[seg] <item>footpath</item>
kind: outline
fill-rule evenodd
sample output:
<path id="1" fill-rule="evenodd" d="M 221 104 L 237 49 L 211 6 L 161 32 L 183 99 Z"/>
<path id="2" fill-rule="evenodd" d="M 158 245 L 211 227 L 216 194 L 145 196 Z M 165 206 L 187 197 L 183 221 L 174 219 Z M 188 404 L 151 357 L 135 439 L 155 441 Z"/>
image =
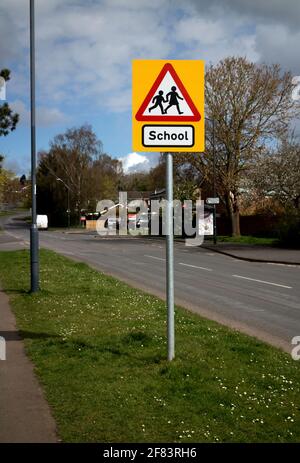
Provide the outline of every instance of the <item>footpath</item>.
<path id="1" fill-rule="evenodd" d="M 0 357 L 4 357 L 4 343 L 6 350 L 6 360 L 0 360 L 0 443 L 53 443 L 58 442 L 55 423 L 38 381 L 34 373 L 33 365 L 26 355 L 24 350 L 24 346 L 17 329 L 15 318 L 10 308 L 7 295 L 0 288 L 0 338 Z"/>
<path id="2" fill-rule="evenodd" d="M 203 248 L 239 259 L 248 261 L 259 262 L 264 262 L 277 264 L 294 265 L 300 265 L 300 249 L 285 249 L 277 247 L 244 244 L 226 243 L 218 243 L 215 245 L 211 243 L 205 242 L 202 246 Z"/>

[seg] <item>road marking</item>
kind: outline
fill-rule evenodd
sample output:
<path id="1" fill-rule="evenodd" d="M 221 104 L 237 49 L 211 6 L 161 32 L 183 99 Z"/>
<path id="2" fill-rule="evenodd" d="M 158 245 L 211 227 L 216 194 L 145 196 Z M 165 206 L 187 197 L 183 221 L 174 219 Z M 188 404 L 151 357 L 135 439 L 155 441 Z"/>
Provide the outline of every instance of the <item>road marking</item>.
<path id="1" fill-rule="evenodd" d="M 299 265 L 300 264 L 291 264 L 293 263 L 289 264 L 278 263 L 272 262 L 265 262 L 269 265 L 280 266 L 291 267 L 296 268 L 300 268 Z"/>
<path id="2" fill-rule="evenodd" d="M 180 265 L 193 268 L 204 270 L 208 271 L 212 271 L 212 269 L 198 266 L 193 265 L 184 263 L 179 263 L 179 265 Z"/>
<path id="3" fill-rule="evenodd" d="M 164 258 L 160 258 L 155 256 L 148 255 L 144 255 L 144 257 L 146 257 L 151 258 L 156 260 L 165 261 L 165 259 Z"/>
<path id="4" fill-rule="evenodd" d="M 238 275 L 231 275 L 236 278 L 244 279 L 248 280 L 265 284 L 271 285 L 288 289 L 292 289 L 292 287 L 285 285 L 275 283 L 262 280 L 255 279 Z"/>

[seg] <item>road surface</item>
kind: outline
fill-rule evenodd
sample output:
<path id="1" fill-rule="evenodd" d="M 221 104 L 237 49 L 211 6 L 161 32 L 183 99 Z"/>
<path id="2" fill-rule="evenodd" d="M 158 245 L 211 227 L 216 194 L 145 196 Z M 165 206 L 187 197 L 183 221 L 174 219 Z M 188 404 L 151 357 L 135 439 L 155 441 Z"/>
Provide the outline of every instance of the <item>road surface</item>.
<path id="1" fill-rule="evenodd" d="M 183 242 L 175 242 L 175 297 L 176 303 L 202 315 L 257 337 L 290 352 L 292 347 L 291 338 L 300 335 L 300 266 L 280 265 L 242 261 L 210 251 L 200 247 L 186 247 Z M 134 286 L 161 297 L 165 298 L 165 241 L 159 238 L 105 237 L 83 233 L 63 233 L 59 231 L 41 231 L 39 235 L 40 239 L 40 247 L 51 249 L 73 259 L 86 262 L 95 268 L 117 277 Z M 9 219 L 5 225 L 6 234 L 0 249 L 4 249 L 14 241 L 17 248 L 29 246 L 29 228 L 18 219 Z"/>

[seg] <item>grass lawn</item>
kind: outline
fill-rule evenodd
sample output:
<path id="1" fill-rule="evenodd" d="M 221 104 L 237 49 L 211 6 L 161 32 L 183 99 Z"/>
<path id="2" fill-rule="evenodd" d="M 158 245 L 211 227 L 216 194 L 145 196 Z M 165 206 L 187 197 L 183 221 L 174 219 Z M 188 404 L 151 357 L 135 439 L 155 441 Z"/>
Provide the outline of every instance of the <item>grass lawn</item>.
<path id="1" fill-rule="evenodd" d="M 3 289 L 9 293 L 19 328 L 25 340 L 27 351 L 32 359 L 57 423 L 60 437 L 66 442 L 293 442 L 300 441 L 300 362 L 293 361 L 289 355 L 252 338 L 203 319 L 180 308 L 176 309 L 176 360 L 169 364 L 166 360 L 166 312 L 164 303 L 159 299 L 132 288 L 113 278 L 102 274 L 81 263 L 75 263 L 52 252 L 42 250 L 41 255 L 41 293 L 34 295 L 29 294 L 29 255 L 27 251 L 0 252 L 0 278 Z"/>
<path id="2" fill-rule="evenodd" d="M 0 217 L 14 215 L 16 213 L 21 212 L 25 209 L 21 208 L 17 208 L 9 210 L 5 211 L 7 210 L 3 211 L 0 211 Z"/>
<path id="3" fill-rule="evenodd" d="M 274 238 L 258 237 L 247 235 L 243 235 L 239 237 L 225 236 L 218 236 L 217 239 L 218 242 L 239 243 L 242 244 L 256 245 L 271 246 L 276 245 L 278 244 L 278 240 Z"/>
<path id="4" fill-rule="evenodd" d="M 7 211 L 0 211 L 0 217 L 8 217 L 6 216 L 12 215 L 12 213 Z"/>

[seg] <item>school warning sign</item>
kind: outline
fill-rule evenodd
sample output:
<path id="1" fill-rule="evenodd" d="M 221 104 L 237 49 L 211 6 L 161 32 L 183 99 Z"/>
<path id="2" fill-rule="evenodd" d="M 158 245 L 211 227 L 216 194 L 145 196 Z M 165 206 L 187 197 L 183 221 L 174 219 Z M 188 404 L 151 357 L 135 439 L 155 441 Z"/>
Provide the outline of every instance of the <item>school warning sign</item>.
<path id="1" fill-rule="evenodd" d="M 133 133 L 133 150 L 138 151 L 204 151 L 204 61 L 198 60 L 134 60 L 133 65 L 133 89 L 132 93 L 133 99 L 132 103 Z"/>

